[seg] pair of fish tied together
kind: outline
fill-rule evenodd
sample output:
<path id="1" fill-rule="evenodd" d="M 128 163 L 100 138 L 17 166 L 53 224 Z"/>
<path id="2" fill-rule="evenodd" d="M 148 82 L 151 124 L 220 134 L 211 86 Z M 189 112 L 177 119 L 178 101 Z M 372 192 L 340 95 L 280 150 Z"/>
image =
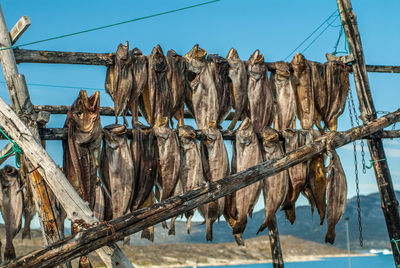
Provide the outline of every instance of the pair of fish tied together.
<path id="1" fill-rule="evenodd" d="M 212 54 L 196 45 L 183 57 L 170 49 L 165 56 L 160 46 L 154 47 L 150 55 L 146 57 L 137 47 L 130 51 L 127 43 L 118 45 L 114 64 L 107 68 L 105 87 L 114 102 L 116 123 L 102 128 L 100 124 L 98 92 L 89 98 L 83 90 L 72 106 L 67 118 L 68 140 L 64 142 L 64 170 L 72 185 L 95 212 L 99 219 L 108 220 L 186 192 L 200 185 L 215 181 L 281 155 L 313 141 L 323 133 L 337 128 L 337 118 L 343 111 L 348 89 L 348 70 L 340 61 L 329 61 L 324 64 L 309 62 L 300 54 L 296 54 L 291 63 L 277 62 L 272 65 L 270 77 L 262 54 L 257 49 L 247 61 L 242 61 L 235 49 L 231 49 L 226 58 Z M 199 206 L 198 210 L 206 222 L 206 240 L 212 240 L 212 226 L 222 215 L 231 228 L 236 242 L 244 246 L 243 232 L 262 191 L 265 205 L 265 219 L 258 232 L 268 227 L 279 208 L 283 209 L 289 221 L 293 223 L 295 219 L 295 204 L 301 192 L 309 201 L 313 211 L 316 206 L 322 225 L 326 215 L 328 226 L 326 241 L 333 244 L 335 236 L 334 227 L 344 213 L 347 189 L 345 176 L 338 156 L 334 150 L 329 150 L 330 165 L 325 167 L 325 155 L 321 155 L 237 191 L 223 198 Z M 220 127 L 233 108 L 234 114 L 228 129 L 233 130 L 239 122 L 233 143 L 231 165 Z M 184 106 L 192 115 L 201 138 L 199 143 L 195 129 L 184 122 Z M 142 238 L 154 240 L 154 226 L 142 231 Z M 132 115 L 132 131 L 128 133 L 126 115 L 129 109 Z M 168 226 L 163 223 L 169 234 L 175 234 L 175 217 Z M 186 213 L 188 234 L 191 228 L 193 210 Z M 138 120 L 139 112 L 147 122 L 147 126 Z M 118 124 L 118 118 L 122 114 L 125 126 Z M 296 117 L 300 122 L 301 130 L 296 130 Z M 174 129 L 173 116 L 177 121 L 177 129 Z M 132 136 L 132 142 L 128 142 L 128 134 Z M 313 129 L 314 123 L 318 129 Z"/>

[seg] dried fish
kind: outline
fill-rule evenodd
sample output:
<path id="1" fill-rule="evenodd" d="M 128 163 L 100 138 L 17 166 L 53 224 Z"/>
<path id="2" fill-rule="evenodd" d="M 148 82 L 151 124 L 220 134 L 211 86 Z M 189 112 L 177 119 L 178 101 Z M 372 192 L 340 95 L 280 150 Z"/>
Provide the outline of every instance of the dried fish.
<path id="1" fill-rule="evenodd" d="M 184 96 L 186 85 L 187 87 L 185 74 L 186 70 L 186 64 L 184 58 L 176 53 L 175 51 L 171 49 L 167 52 L 167 56 L 166 58 L 168 66 L 168 71 L 167 78 L 171 89 L 172 97 L 172 113 L 178 121 L 178 126 L 184 126 Z"/>
<path id="2" fill-rule="evenodd" d="M 26 175 L 24 171 L 24 166 L 26 165 L 21 165 L 20 171 L 21 175 L 20 177 L 21 179 L 22 190 L 23 200 L 23 209 L 24 225 L 22 235 L 22 239 L 31 239 L 30 225 L 33 218 L 36 213 L 36 209 L 35 204 L 33 200 L 33 194 L 31 186 Z"/>
<path id="3" fill-rule="evenodd" d="M 211 121 L 206 129 L 203 130 L 206 139 L 201 141 L 200 146 L 203 167 L 205 178 L 207 182 L 214 182 L 226 177 L 229 173 L 229 162 L 227 153 L 221 132 L 218 130 L 216 121 Z M 198 211 L 205 217 L 207 228 L 206 240 L 211 242 L 212 238 L 212 224 L 223 214 L 225 206 L 225 198 L 219 198 L 219 199 L 200 206 Z"/>
<path id="4" fill-rule="evenodd" d="M 155 46 L 152 51 L 152 52 L 148 57 L 148 86 L 145 87 L 139 100 L 139 107 L 142 114 L 146 119 L 147 122 L 152 126 L 154 125 L 158 117 L 170 117 L 172 110 L 172 93 L 167 79 L 168 67 L 167 61 L 164 55 L 163 51 L 159 45 Z"/>
<path id="5" fill-rule="evenodd" d="M 115 109 L 116 125 L 118 122 L 118 116 L 122 115 L 124 119 L 124 123 L 127 124 L 125 116 L 126 112 L 129 107 L 131 97 L 132 93 L 133 79 L 132 64 L 132 60 L 131 56 L 129 52 L 129 44 L 127 40 L 125 45 L 121 44 L 118 47 L 115 56 L 115 62 L 113 66 L 109 66 L 107 70 L 105 86 L 105 90 L 111 97 L 114 102 Z"/>
<path id="6" fill-rule="evenodd" d="M 312 129 L 314 118 L 314 96 L 313 89 L 311 85 L 311 70 L 308 62 L 302 54 L 296 53 L 291 63 L 294 72 L 293 75 L 292 84 L 295 91 L 297 103 L 297 115 L 300 121 L 302 129 Z"/>
<path id="7" fill-rule="evenodd" d="M 199 48 L 196 44 L 185 56 L 189 82 L 190 87 L 190 91 L 186 92 L 185 101 L 188 107 L 189 111 L 191 111 L 194 117 L 198 129 L 205 129 L 210 122 L 218 122 L 219 109 L 218 92 L 214 81 L 213 74 L 210 64 L 206 62 L 205 57 L 207 52 L 203 49 Z"/>
<path id="8" fill-rule="evenodd" d="M 183 193 L 187 192 L 196 187 L 202 185 L 206 183 L 203 173 L 203 169 L 199 147 L 197 143 L 195 131 L 193 127 L 184 125 L 178 128 L 178 134 L 180 143 L 181 157 L 181 171 L 180 180 L 182 185 Z M 187 220 L 186 229 L 187 227 L 187 233 L 190 234 L 191 228 L 191 219 L 194 215 L 195 209 L 194 209 L 185 213 Z"/>
<path id="9" fill-rule="evenodd" d="M 251 120 L 247 117 L 242 122 L 235 134 L 234 150 L 236 155 L 235 162 L 236 171 L 239 172 L 256 165 L 262 162 L 262 155 L 260 145 L 257 137 L 253 129 Z M 247 214 L 251 215 L 254 207 L 257 201 L 261 191 L 261 182 L 257 182 L 244 188 L 240 189 L 234 193 L 235 199 L 237 219 L 232 228 L 235 239 L 238 245 L 245 245 L 242 236 L 247 223 Z"/>
<path id="10" fill-rule="evenodd" d="M 231 86 L 232 102 L 235 112 L 231 123 L 228 128 L 230 130 L 234 129 L 237 122 L 241 117 L 247 107 L 248 103 L 247 89 L 248 83 L 248 78 L 246 66 L 244 62 L 240 60 L 239 56 L 237 52 L 234 48 L 231 48 L 226 58 L 230 66 L 229 71 L 229 77 L 231 81 Z"/>
<path id="11" fill-rule="evenodd" d="M 211 71 L 213 75 L 214 84 L 217 90 L 218 108 L 218 116 L 217 120 L 218 126 L 224 121 L 231 110 L 232 106 L 228 73 L 229 75 L 229 64 L 226 59 L 215 54 L 209 54 L 207 57 L 207 61 L 210 66 Z"/>
<path id="12" fill-rule="evenodd" d="M 262 185 L 264 200 L 264 206 L 265 218 L 257 233 L 262 232 L 265 228 L 269 226 L 275 217 L 275 213 L 283 203 L 285 199 L 288 190 L 289 182 L 289 177 L 288 170 L 284 170 L 280 172 L 263 180 Z M 261 133 L 262 141 L 262 147 L 263 161 L 271 160 L 278 157 L 282 156 L 284 153 L 283 148 L 279 141 L 279 136 L 278 132 L 273 129 L 269 127 L 265 127 Z"/>
<path id="13" fill-rule="evenodd" d="M 259 132 L 266 126 L 270 126 L 274 118 L 273 113 L 273 108 L 274 104 L 273 95 L 268 79 L 267 74 L 267 70 L 264 61 L 264 56 L 260 54 L 259 50 L 256 50 L 249 59 L 248 72 L 249 77 L 248 84 L 248 96 L 250 115 L 251 120 L 253 125 L 254 131 Z"/>
<path id="14" fill-rule="evenodd" d="M 100 172 L 100 177 L 105 184 L 111 195 L 111 202 L 108 206 L 112 208 L 112 218 L 117 218 L 129 212 L 132 199 L 132 195 L 135 195 L 134 191 L 135 187 L 134 183 L 135 178 L 134 177 L 135 174 L 131 151 L 128 144 L 127 135 L 126 137 L 127 130 L 125 126 L 121 125 L 109 125 L 104 128 L 104 137 L 103 148 L 101 153 Z"/>
<path id="15" fill-rule="evenodd" d="M 349 88 L 349 74 L 347 68 L 343 63 L 339 62 L 331 61 L 325 62 L 326 77 L 327 99 L 327 109 L 325 114 L 324 119 L 325 124 L 329 130 L 333 131 L 337 131 L 337 119 L 344 111 L 347 96 Z"/>
<path id="16" fill-rule="evenodd" d="M 139 97 L 142 93 L 147 83 L 148 77 L 148 64 L 147 57 L 143 55 L 141 51 L 137 48 L 134 48 L 131 52 L 132 64 L 133 82 L 132 89 L 132 93 L 130 97 L 130 109 L 132 113 L 132 125 L 138 122 L 138 113 Z"/>
<path id="17" fill-rule="evenodd" d="M 314 111 L 314 122 L 318 129 L 321 130 L 323 129 L 321 123 L 324 119 L 327 112 L 328 106 L 327 100 L 328 100 L 326 84 L 325 65 L 317 62 L 309 61 L 311 72 L 311 84 L 314 95 L 315 110 Z"/>
<path id="18" fill-rule="evenodd" d="M 270 82 L 275 98 L 276 102 L 276 106 L 274 120 L 274 128 L 278 130 L 283 130 L 287 128 L 296 128 L 296 98 L 294 90 L 292 86 L 292 79 L 290 71 L 290 67 L 288 63 L 281 61 L 279 61 L 274 63 L 275 70 L 271 72 Z"/>
<path id="19" fill-rule="evenodd" d="M 1 199 L 2 199 L 1 208 L 1 212 L 5 223 L 6 235 L 6 243 L 4 255 L 4 259 L 6 262 L 16 258 L 16 255 L 13 243 L 13 240 L 17 233 L 20 231 L 22 222 L 23 204 L 23 199 L 22 192 L 18 190 L 20 190 L 21 185 L 20 178 L 20 174 L 18 170 L 11 166 L 7 165 L 2 169 L 0 171 Z"/>

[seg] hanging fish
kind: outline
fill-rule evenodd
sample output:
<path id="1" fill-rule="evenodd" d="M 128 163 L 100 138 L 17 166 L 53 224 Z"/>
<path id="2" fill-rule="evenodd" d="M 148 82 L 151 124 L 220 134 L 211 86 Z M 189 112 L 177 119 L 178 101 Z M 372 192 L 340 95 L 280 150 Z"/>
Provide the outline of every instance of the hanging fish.
<path id="1" fill-rule="evenodd" d="M 130 145 L 132 154 L 132 158 L 134 165 L 135 176 L 134 189 L 132 193 L 132 199 L 130 211 L 132 212 L 138 209 L 149 206 L 155 203 L 154 193 L 153 190 L 158 173 L 157 168 L 157 160 L 156 139 L 152 128 L 147 128 L 137 122 L 132 129 L 132 141 Z M 142 232 L 142 236 L 152 241 L 154 238 L 154 227 L 149 227 L 146 231 Z"/>
<path id="2" fill-rule="evenodd" d="M 248 103 L 247 89 L 248 83 L 248 77 L 245 62 L 241 61 L 237 52 L 234 48 L 231 48 L 226 58 L 229 64 L 229 71 L 228 75 L 231 81 L 231 93 L 232 103 L 235 110 L 232 121 L 228 128 L 229 130 L 233 130 L 237 122 L 241 117 L 247 107 Z"/>
<path id="3" fill-rule="evenodd" d="M 275 70 L 271 72 L 270 82 L 275 98 L 276 102 L 276 106 L 274 120 L 274 128 L 278 130 L 283 130 L 287 128 L 296 128 L 296 98 L 294 90 L 292 86 L 292 80 L 289 63 L 279 61 L 274 63 Z"/>
<path id="4" fill-rule="evenodd" d="M 129 212 L 133 195 L 135 195 L 134 191 L 135 189 L 135 180 L 134 176 L 135 174 L 134 165 L 126 134 L 127 130 L 125 126 L 121 125 L 109 125 L 104 128 L 104 137 L 103 148 L 101 153 L 100 172 L 100 177 L 105 184 L 111 195 L 111 200 L 107 199 L 107 204 L 111 209 L 112 218 L 117 218 Z"/>
<path id="5" fill-rule="evenodd" d="M 147 57 L 143 55 L 141 51 L 137 48 L 134 48 L 131 52 L 132 64 L 133 82 L 132 89 L 132 93 L 130 97 L 130 109 L 132 113 L 132 126 L 138 121 L 138 112 L 139 98 L 143 91 L 147 83 L 148 77 L 148 64 Z"/>
<path id="6" fill-rule="evenodd" d="M 326 81 L 325 69 L 325 65 L 317 62 L 309 61 L 310 68 L 311 72 L 311 85 L 314 96 L 315 109 L 314 112 L 314 122 L 319 130 L 323 130 L 321 123 L 324 119 L 328 109 L 327 102 L 328 98 L 327 94 Z"/>
<path id="7" fill-rule="evenodd" d="M 89 99 L 85 90 L 81 90 L 78 97 L 74 102 L 68 112 L 64 128 L 68 128 L 68 137 L 66 141 L 63 141 L 63 149 L 64 153 L 63 157 L 64 171 L 68 180 L 83 200 L 88 202 L 89 208 L 93 210 L 95 203 L 95 189 L 97 181 L 97 174 L 102 136 L 102 129 L 100 121 L 100 104 L 99 93 L 97 90 Z M 90 267 L 90 263 L 86 256 L 82 256 L 80 260 L 81 267 Z M 77 227 L 72 224 L 72 232 L 77 231 Z"/>
<path id="8" fill-rule="evenodd" d="M 324 242 L 333 244 L 336 236 L 335 231 L 335 226 L 340 220 L 344 213 L 346 208 L 347 194 L 347 183 L 345 174 L 339 157 L 335 150 L 328 150 L 327 154 L 329 155 L 330 161 L 328 168 L 327 200 L 327 222 L 328 228 Z"/>
<path id="9" fill-rule="evenodd" d="M 267 227 L 271 224 L 275 217 L 275 213 L 283 203 L 286 197 L 288 189 L 289 181 L 289 177 L 288 170 L 284 170 L 280 172 L 263 180 L 262 185 L 264 200 L 264 206 L 265 218 L 257 233 L 261 232 Z M 278 157 L 282 156 L 284 152 L 279 140 L 279 133 L 273 129 L 269 127 L 265 127 L 261 133 L 262 141 L 262 147 L 263 161 L 271 160 Z"/>
<path id="10" fill-rule="evenodd" d="M 198 186 L 202 185 L 206 183 L 203 173 L 203 169 L 199 147 L 197 143 L 195 131 L 193 127 L 184 125 L 178 128 L 178 134 L 180 143 L 181 159 L 181 170 L 180 181 L 182 185 L 183 193 L 187 192 Z M 190 234 L 191 228 L 191 219 L 194 215 L 195 209 L 192 210 L 187 212 L 186 211 L 185 215 L 187 219 L 186 229 L 188 234 Z"/>
<path id="11" fill-rule="evenodd" d="M 110 204 L 111 203 L 106 201 L 106 198 L 103 187 L 101 186 L 100 181 L 97 181 L 95 188 L 95 201 L 93 211 L 94 215 L 99 221 L 110 220 L 112 219 L 112 209 Z"/>
<path id="12" fill-rule="evenodd" d="M 256 50 L 249 59 L 248 64 L 248 73 L 249 77 L 248 84 L 248 99 L 249 103 L 250 117 L 252 121 L 253 127 L 255 132 L 259 132 L 266 126 L 270 126 L 272 122 L 274 117 L 273 112 L 274 101 L 272 91 L 268 79 L 267 74 L 267 70 L 264 61 L 264 56 L 260 54 L 259 50 Z"/>
<path id="13" fill-rule="evenodd" d="M 219 106 L 218 113 L 218 117 L 217 121 L 219 125 L 224 121 L 231 110 L 232 106 L 231 95 L 230 90 L 229 79 L 228 74 L 229 76 L 229 64 L 226 59 L 215 54 L 209 54 L 207 57 L 207 61 L 210 66 L 211 71 L 213 75 L 213 79 L 217 90 L 218 108 Z"/>
<path id="14" fill-rule="evenodd" d="M 236 172 L 239 172 L 263 162 L 260 146 L 258 139 L 254 131 L 250 118 L 246 117 L 242 122 L 236 132 L 234 146 L 236 156 L 234 160 L 235 162 Z M 242 235 L 245 229 L 247 222 L 247 214 L 251 216 L 254 207 L 257 201 L 261 191 L 261 182 L 257 182 L 239 190 L 234 193 L 235 197 L 236 210 L 237 218 L 235 223 L 232 228 L 237 245 L 244 245 L 244 241 Z"/>
<path id="15" fill-rule="evenodd" d="M 145 87 L 139 100 L 140 110 L 148 123 L 152 126 L 154 125 L 158 117 L 165 117 L 170 118 L 172 110 L 172 95 L 168 80 L 168 65 L 162 49 L 158 44 L 157 46 L 153 48 L 152 53 L 148 57 L 148 81 L 147 87 Z"/>
<path id="16" fill-rule="evenodd" d="M 293 75 L 292 84 L 295 91 L 296 97 L 297 111 L 297 115 L 300 121 L 302 129 L 311 129 L 313 125 L 314 117 L 314 96 L 313 89 L 311 85 L 311 72 L 310 67 L 308 62 L 302 54 L 296 53 L 291 63 L 293 70 Z"/>
<path id="17" fill-rule="evenodd" d="M 23 200 L 23 209 L 24 225 L 22 233 L 22 239 L 31 239 L 31 233 L 30 228 L 31 222 L 33 218 L 36 213 L 36 209 L 35 204 L 33 200 L 33 194 L 31 186 L 26 175 L 24 171 L 24 166 L 26 165 L 21 165 L 20 171 L 21 177 L 20 175 L 21 180 Z"/>
<path id="18" fill-rule="evenodd" d="M 203 167 L 205 178 L 207 182 L 215 182 L 229 175 L 229 161 L 222 135 L 217 126 L 217 121 L 210 121 L 208 127 L 202 131 L 206 138 L 200 142 L 200 147 Z M 200 206 L 199 211 L 203 216 L 205 218 L 207 227 L 206 226 L 207 232 L 206 237 L 207 241 L 212 241 L 212 224 L 223 214 L 225 206 L 225 198 L 219 198 L 219 199 Z"/>
<path id="19" fill-rule="evenodd" d="M 6 235 L 6 242 L 4 256 L 4 261 L 6 262 L 16 258 L 16 255 L 13 243 L 13 240 L 17 233 L 20 231 L 22 222 L 23 204 L 23 198 L 21 190 L 20 192 L 21 185 L 20 178 L 20 174 L 17 169 L 11 166 L 7 165 L 2 169 L 0 171 L 0 175 L 1 197 L 2 201 L 1 206 L 1 212 L 5 223 Z"/>
<path id="20" fill-rule="evenodd" d="M 349 75 L 348 71 L 347 66 L 340 62 L 332 61 L 325 62 L 326 78 L 327 100 L 327 108 L 326 113 L 324 119 L 325 124 L 329 130 L 333 131 L 337 131 L 337 119 L 344 111 L 347 96 L 349 88 Z"/>
<path id="21" fill-rule="evenodd" d="M 184 96 L 186 85 L 186 79 L 185 75 L 186 69 L 186 64 L 184 58 L 176 53 L 175 51 L 171 49 L 167 52 L 167 56 L 166 58 L 168 66 L 168 71 L 167 78 L 171 89 L 172 97 L 172 114 L 178 121 L 178 126 L 184 126 Z"/>
<path id="22" fill-rule="evenodd" d="M 121 44 L 118 47 L 115 56 L 115 61 L 114 65 L 108 67 L 106 75 L 105 90 L 111 97 L 114 102 L 115 113 L 116 121 L 116 125 L 118 122 L 118 116 L 122 115 L 124 119 L 124 122 L 127 126 L 127 121 L 125 117 L 126 111 L 128 110 L 132 93 L 133 80 L 132 65 L 132 60 L 131 56 L 129 52 L 129 44 L 127 40 L 125 45 Z"/>
<path id="23" fill-rule="evenodd" d="M 213 74 L 210 64 L 206 63 L 205 57 L 207 52 L 203 49 L 199 48 L 196 44 L 185 56 L 190 89 L 186 94 L 185 100 L 189 110 L 193 115 L 198 129 L 205 129 L 210 122 L 218 122 L 219 108 L 218 92 L 214 81 Z"/>

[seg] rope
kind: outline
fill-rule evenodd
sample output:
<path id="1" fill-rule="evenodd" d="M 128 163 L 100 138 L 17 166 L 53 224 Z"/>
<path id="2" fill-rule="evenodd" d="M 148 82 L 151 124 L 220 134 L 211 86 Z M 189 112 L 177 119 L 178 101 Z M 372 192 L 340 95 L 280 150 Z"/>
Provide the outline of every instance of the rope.
<path id="1" fill-rule="evenodd" d="M 15 164 L 17 168 L 20 168 L 21 164 L 21 154 L 23 154 L 22 150 L 21 149 L 18 144 L 11 139 L 0 127 L 0 132 L 13 144 L 12 151 L 2 156 L 0 156 L 0 159 L 7 157 L 15 153 Z"/>
<path id="2" fill-rule="evenodd" d="M 397 240 L 393 238 L 392 237 L 391 242 L 395 244 L 398 254 L 400 255 L 400 251 L 398 245 L 398 241 L 399 243 L 400 239 L 397 239 Z M 399 264 L 395 267 L 400 268 L 400 264 Z"/>
<path id="3" fill-rule="evenodd" d="M 371 169 L 372 168 L 374 163 L 377 162 L 386 161 L 386 158 L 382 158 L 384 159 L 373 160 L 369 160 L 370 164 L 371 165 L 366 166 L 367 169 Z"/>
<path id="4" fill-rule="evenodd" d="M 0 51 L 3 50 L 12 49 L 16 48 L 44 42 L 55 40 L 81 34 L 99 30 L 116 26 L 137 21 L 143 20 L 155 17 L 164 15 L 181 11 L 201 6 L 211 4 L 213 3 L 223 1 L 221 0 L 215 0 L 211 1 L 205 2 L 202 3 L 184 7 L 167 11 L 154 14 L 136 18 L 120 22 L 107 25 L 93 28 L 81 31 L 71 33 L 53 37 L 40 40 L 26 43 L 18 45 L 1 48 Z"/>
<path id="5" fill-rule="evenodd" d="M 73 86 L 55 85 L 50 84 L 32 83 L 27 83 L 28 86 L 48 87 L 59 88 L 64 88 L 79 89 L 96 90 L 100 90 L 104 91 L 106 89 L 102 88 L 93 88 L 89 87 Z M 0 81 L 1 84 L 6 84 L 6 82 L 4 81 Z"/>
<path id="6" fill-rule="evenodd" d="M 290 52 L 290 54 L 283 60 L 285 61 L 295 52 L 296 52 L 298 48 L 299 48 L 309 39 L 326 23 L 336 14 L 337 10 L 336 10 L 326 19 L 310 34 L 294 49 Z"/>

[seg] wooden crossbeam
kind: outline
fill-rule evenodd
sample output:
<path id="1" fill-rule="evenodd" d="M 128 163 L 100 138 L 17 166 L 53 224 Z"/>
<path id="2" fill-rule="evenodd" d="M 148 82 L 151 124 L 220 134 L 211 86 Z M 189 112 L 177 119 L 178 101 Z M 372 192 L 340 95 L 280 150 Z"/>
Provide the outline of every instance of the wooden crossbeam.
<path id="1" fill-rule="evenodd" d="M 283 156 L 260 164 L 235 174 L 226 177 L 218 181 L 201 186 L 181 195 L 173 197 L 155 205 L 142 209 L 110 221 L 106 223 L 95 224 L 92 228 L 80 232 L 44 249 L 37 250 L 0 267 L 10 268 L 23 266 L 30 267 L 50 267 L 88 253 L 109 243 L 118 241 L 129 235 L 135 233 L 175 216 L 180 215 L 202 204 L 215 200 L 263 179 L 268 179 L 272 175 L 309 159 L 325 151 L 328 144 L 331 149 L 340 147 L 353 141 L 372 134 L 400 120 L 400 109 L 395 112 L 372 121 L 362 126 L 354 128 L 344 132 L 332 132 L 320 137 L 313 142 Z"/>
<path id="2" fill-rule="evenodd" d="M 15 24 L 10 32 L 10 36 L 11 42 L 12 45 L 16 43 L 17 41 L 22 35 L 29 27 L 31 24 L 31 22 L 28 16 L 24 16 L 20 18 L 16 24 Z"/>
<path id="3" fill-rule="evenodd" d="M 17 63 L 37 63 L 60 64 L 68 64 L 91 65 L 103 65 L 105 66 L 114 64 L 115 53 L 98 53 L 76 52 L 47 51 L 19 49 L 17 47 L 14 51 Z M 400 66 L 371 65 L 367 65 L 367 72 L 392 73 L 400 73 Z M 274 69 L 274 62 L 266 62 L 267 67 L 271 70 Z"/>

